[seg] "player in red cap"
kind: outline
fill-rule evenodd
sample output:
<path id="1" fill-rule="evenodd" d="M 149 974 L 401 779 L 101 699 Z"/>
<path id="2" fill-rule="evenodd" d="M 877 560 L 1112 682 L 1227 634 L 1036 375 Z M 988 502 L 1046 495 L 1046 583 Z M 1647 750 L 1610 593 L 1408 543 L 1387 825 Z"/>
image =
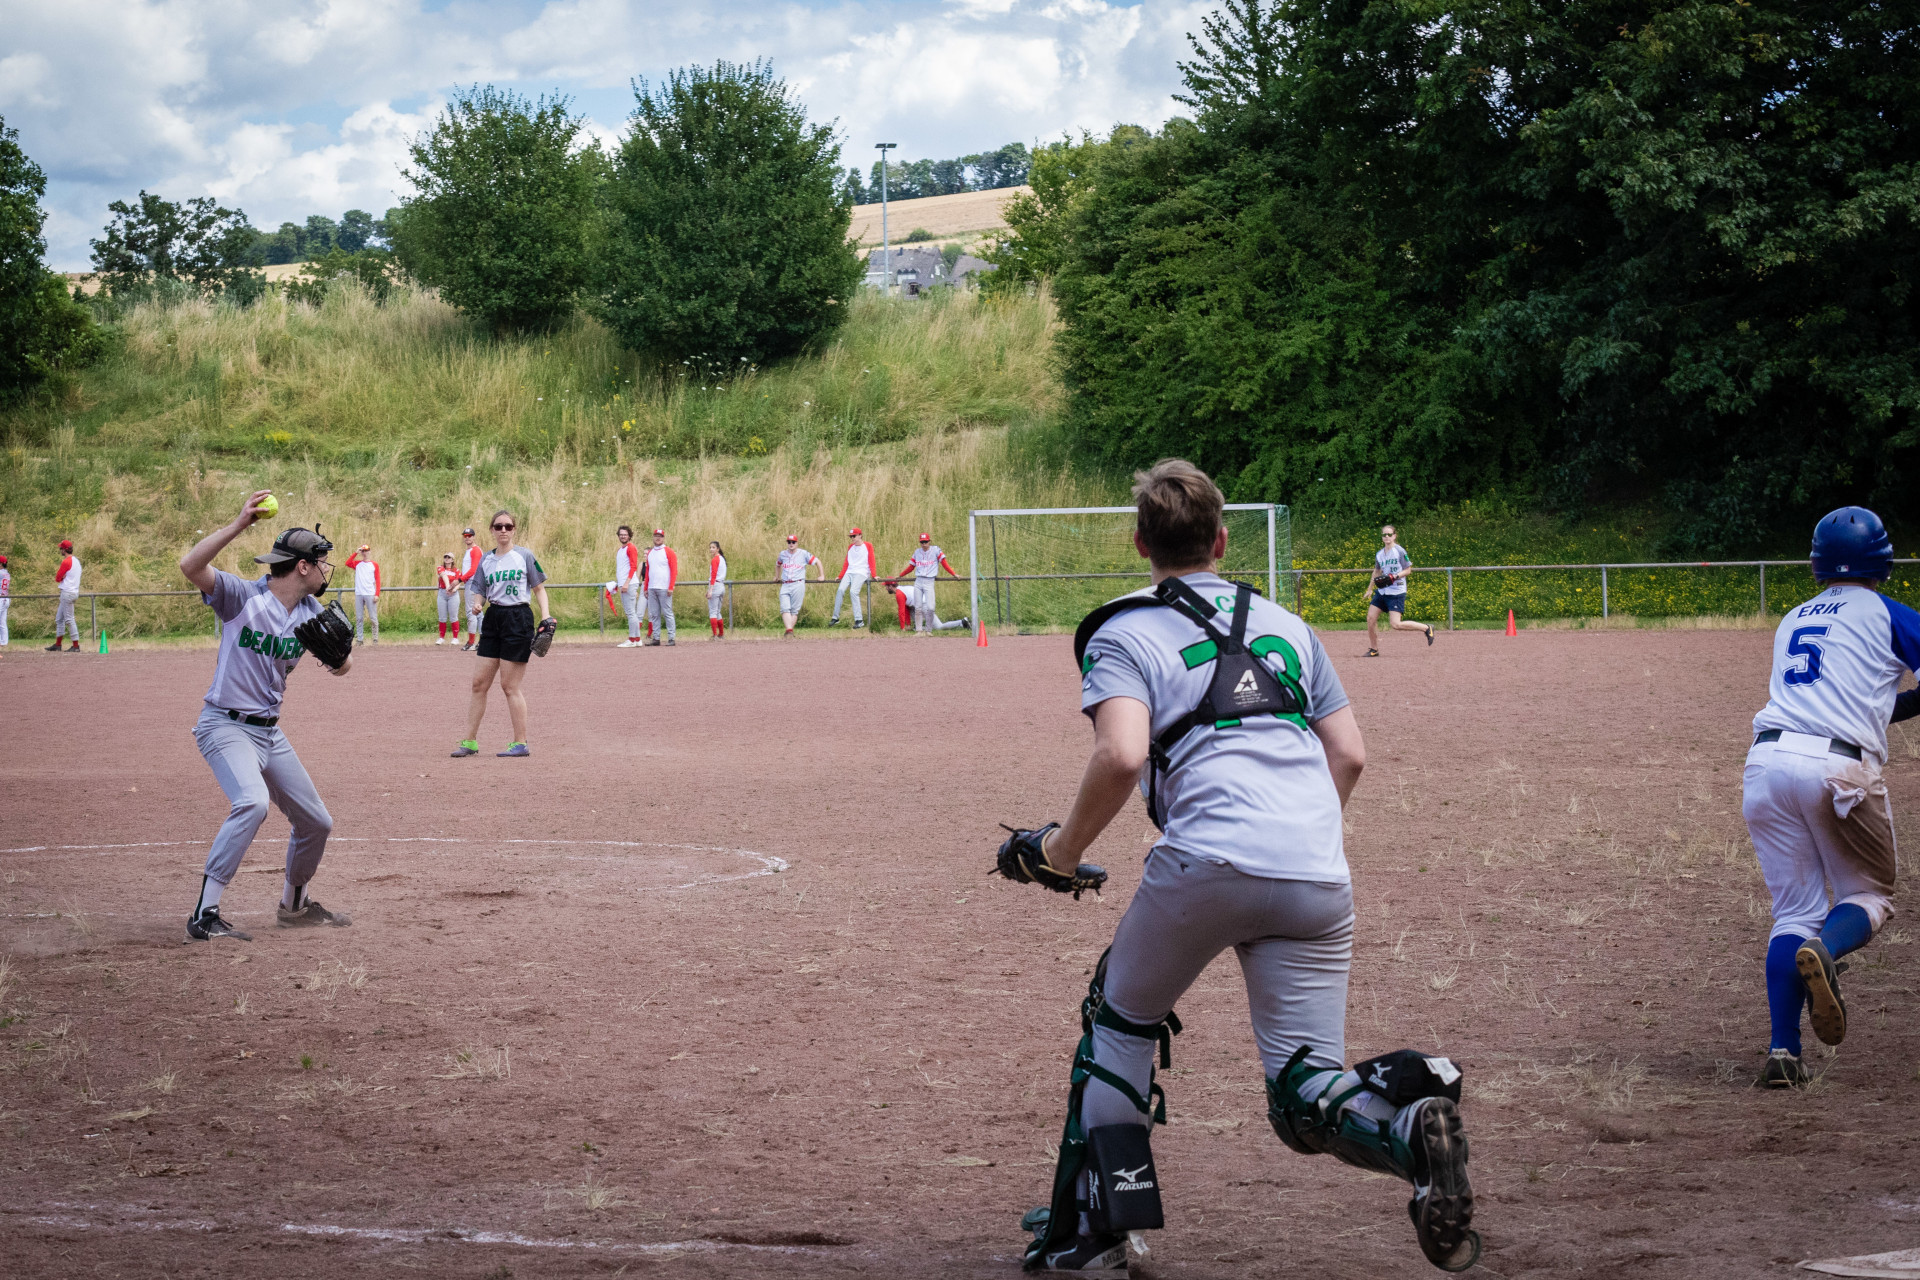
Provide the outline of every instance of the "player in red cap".
<path id="1" fill-rule="evenodd" d="M 11 581 L 7 557 L 0 554 L 0 648 L 9 644 L 8 621 L 8 612 L 10 605 L 10 591 Z"/>
<path id="2" fill-rule="evenodd" d="M 652 530 L 652 545 L 645 553 L 642 570 L 643 583 L 646 589 L 647 618 L 651 635 L 647 643 L 653 646 L 661 645 L 660 632 L 664 628 L 667 646 L 675 645 L 675 617 L 673 608 L 672 593 L 677 581 L 678 564 L 676 552 L 665 544 L 665 534 L 662 528 Z"/>
<path id="3" fill-rule="evenodd" d="M 941 622 L 935 614 L 935 587 L 939 570 L 943 568 L 955 579 L 959 576 L 948 561 L 941 548 L 933 544 L 930 535 L 923 532 L 919 537 L 919 546 L 896 577 L 903 577 L 910 571 L 914 577 L 912 606 L 915 612 L 915 631 L 919 633 L 967 627 L 971 619 L 966 617 L 950 622 Z"/>
<path id="4" fill-rule="evenodd" d="M 81 585 L 82 566 L 77 557 L 72 554 L 73 544 L 70 540 L 62 540 L 58 547 L 64 556 L 54 576 L 58 591 L 58 601 L 55 618 L 55 638 L 48 652 L 60 652 L 63 635 L 70 636 L 72 642 L 70 652 L 79 652 L 80 646 L 75 610 Z"/>
<path id="5" fill-rule="evenodd" d="M 779 605 L 785 629 L 784 636 L 791 636 L 804 603 L 808 567 L 820 565 L 822 569 L 820 580 L 824 581 L 824 567 L 813 553 L 798 546 L 798 534 L 791 533 L 786 536 L 785 547 L 776 558 L 779 587 Z"/>
<path id="6" fill-rule="evenodd" d="M 862 593 L 868 581 L 877 574 L 877 557 L 870 543 L 865 541 L 862 530 L 856 526 L 849 530 L 848 545 L 839 576 L 839 583 L 829 625 L 838 625 L 843 602 L 851 592 L 852 598 L 853 628 L 865 627 Z"/>
<path id="7" fill-rule="evenodd" d="M 717 539 L 710 542 L 710 571 L 707 595 L 711 639 L 724 639 L 725 625 L 723 612 L 727 591 L 728 567 L 722 546 Z"/>

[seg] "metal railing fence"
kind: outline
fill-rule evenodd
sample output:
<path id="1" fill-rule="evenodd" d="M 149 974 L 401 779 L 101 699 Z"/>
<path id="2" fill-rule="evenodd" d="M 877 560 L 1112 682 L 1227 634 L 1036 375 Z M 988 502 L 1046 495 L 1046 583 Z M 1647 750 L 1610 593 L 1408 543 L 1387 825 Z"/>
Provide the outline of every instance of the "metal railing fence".
<path id="1" fill-rule="evenodd" d="M 1410 569 L 1410 589 L 1422 579 L 1444 581 L 1447 629 L 1456 629 L 1458 582 L 1475 574 L 1596 574 L 1598 608 L 1536 610 L 1528 613 L 1517 606 L 1504 606 L 1493 612 L 1475 612 L 1465 616 L 1486 620 L 1514 607 L 1526 617 L 1613 617 L 1622 574 L 1704 570 L 1754 570 L 1751 587 L 1740 588 L 1740 599 L 1751 601 L 1751 613 L 1768 613 L 1768 570 L 1788 570 L 1796 582 L 1803 575 L 1811 588 L 1810 568 L 1805 560 L 1419 566 Z M 1151 574 L 1144 568 L 1128 572 L 970 574 L 972 603 L 984 585 L 991 590 L 997 625 L 1018 624 L 1012 614 L 1011 584 L 1044 581 L 1146 581 Z M 1294 612 L 1313 622 L 1312 611 L 1325 614 L 1327 602 L 1309 600 L 1309 580 L 1370 577 L 1372 568 L 1278 568 L 1248 573 L 1229 573 L 1230 578 L 1267 578 L 1270 585 L 1291 577 Z M 86 604 L 87 635 L 97 638 L 100 632 L 100 601 L 152 598 L 198 599 L 199 593 L 191 589 L 169 591 L 82 591 L 76 599 Z M 595 593 L 599 633 L 605 635 L 609 616 L 603 583 L 546 583 L 549 592 L 589 591 Z M 732 579 L 726 583 L 726 619 L 730 630 L 734 625 L 736 588 L 780 587 L 779 579 Z M 866 579 L 862 587 L 864 612 L 871 619 L 873 586 L 897 579 Z M 437 592 L 436 586 L 384 586 L 380 595 Z M 59 600 L 59 593 L 28 593 L 11 596 L 13 602 Z M 808 588 L 838 593 L 838 579 L 808 579 Z M 694 591 L 704 598 L 709 584 L 697 580 L 675 584 L 675 591 Z M 1665 613 L 1642 611 L 1639 616 L 1677 616 L 1716 612 L 1698 607 Z M 1888 583 L 1889 594 L 1914 594 L 1912 580 Z M 1330 609 L 1359 608 L 1360 600 L 1334 602 Z M 1920 558 L 1896 558 L 1895 567 L 1920 565 Z M 335 592 L 345 604 L 352 591 Z M 1723 600 L 1733 598 L 1729 590 L 1718 593 Z M 1509 585 L 1502 594 L 1518 596 Z M 976 612 L 970 615 L 978 622 L 984 621 Z M 1008 589 L 1004 608 L 1002 587 Z M 23 619 L 10 620 L 16 628 Z"/>

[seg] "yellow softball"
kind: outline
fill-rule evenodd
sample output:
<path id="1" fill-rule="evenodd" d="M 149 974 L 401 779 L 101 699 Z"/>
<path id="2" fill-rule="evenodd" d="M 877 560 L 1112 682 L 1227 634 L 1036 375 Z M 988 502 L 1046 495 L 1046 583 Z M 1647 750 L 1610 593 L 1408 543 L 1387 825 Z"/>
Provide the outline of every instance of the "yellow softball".
<path id="1" fill-rule="evenodd" d="M 257 504 L 256 510 L 265 518 L 271 518 L 277 515 L 279 510 L 279 504 L 276 497 L 270 494 Z"/>

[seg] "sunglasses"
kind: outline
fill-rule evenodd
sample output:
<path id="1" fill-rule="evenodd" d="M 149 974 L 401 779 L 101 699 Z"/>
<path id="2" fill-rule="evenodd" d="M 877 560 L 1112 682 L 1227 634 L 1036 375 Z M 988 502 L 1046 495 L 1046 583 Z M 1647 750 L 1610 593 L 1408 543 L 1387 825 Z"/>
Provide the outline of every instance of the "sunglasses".
<path id="1" fill-rule="evenodd" d="M 496 531 L 510 531 L 514 529 L 515 525 L 511 523 L 495 523 L 490 527 Z"/>

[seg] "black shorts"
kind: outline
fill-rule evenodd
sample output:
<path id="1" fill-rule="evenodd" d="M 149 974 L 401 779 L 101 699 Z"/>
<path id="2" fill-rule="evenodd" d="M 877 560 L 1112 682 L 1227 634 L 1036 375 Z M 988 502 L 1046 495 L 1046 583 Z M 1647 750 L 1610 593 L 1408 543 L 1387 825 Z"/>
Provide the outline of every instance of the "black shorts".
<path id="1" fill-rule="evenodd" d="M 483 615 L 476 656 L 523 664 L 529 663 L 536 625 L 530 604 L 490 606 Z"/>
<path id="2" fill-rule="evenodd" d="M 1372 596 L 1371 604 L 1383 612 L 1404 614 L 1407 596 L 1404 592 L 1389 595 L 1375 590 Z"/>

